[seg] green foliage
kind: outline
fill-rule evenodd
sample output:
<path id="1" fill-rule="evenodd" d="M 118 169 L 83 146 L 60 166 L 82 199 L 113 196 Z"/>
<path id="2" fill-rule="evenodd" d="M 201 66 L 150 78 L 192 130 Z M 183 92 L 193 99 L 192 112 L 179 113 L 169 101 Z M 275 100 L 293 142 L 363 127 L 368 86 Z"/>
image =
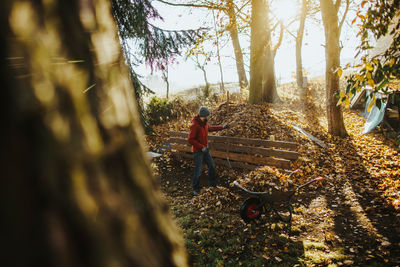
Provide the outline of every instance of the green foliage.
<path id="1" fill-rule="evenodd" d="M 160 98 L 154 95 L 151 99 L 146 108 L 145 114 L 148 120 L 150 126 L 164 123 L 173 119 L 182 119 L 191 117 L 193 113 L 197 112 L 200 106 L 200 104 L 196 101 L 189 101 L 185 102 L 180 98 L 174 98 L 173 100 L 169 100 L 165 98 Z"/>
<path id="2" fill-rule="evenodd" d="M 173 110 L 173 105 L 169 100 L 165 98 L 161 98 L 154 96 L 152 98 L 147 106 L 146 111 L 150 124 L 151 125 L 156 125 L 161 124 L 166 122 L 172 118 Z"/>
<path id="3" fill-rule="evenodd" d="M 368 8 L 365 14 L 360 11 L 357 12 L 357 17 L 353 20 L 353 24 L 360 19 L 360 30 L 358 34 L 360 38 L 360 44 L 358 48 L 358 52 L 356 56 L 363 54 L 361 58 L 362 64 L 355 66 L 356 70 L 354 74 L 350 75 L 347 79 L 347 89 L 340 95 L 338 104 L 345 103 L 346 106 L 349 102 L 349 100 L 357 91 L 366 86 L 370 86 L 375 90 L 368 96 L 371 97 L 377 92 L 384 93 L 388 93 L 388 85 L 391 81 L 400 79 L 400 59 L 398 55 L 398 48 L 400 45 L 400 19 L 393 23 L 399 15 L 400 7 L 400 0 L 389 1 L 381 0 L 365 0 L 361 2 L 361 8 L 368 4 Z M 373 47 L 371 44 L 371 37 L 378 39 L 388 34 L 392 35 L 392 41 L 389 47 L 382 53 L 375 55 L 368 55 Z M 338 71 L 339 76 L 342 73 Z"/>

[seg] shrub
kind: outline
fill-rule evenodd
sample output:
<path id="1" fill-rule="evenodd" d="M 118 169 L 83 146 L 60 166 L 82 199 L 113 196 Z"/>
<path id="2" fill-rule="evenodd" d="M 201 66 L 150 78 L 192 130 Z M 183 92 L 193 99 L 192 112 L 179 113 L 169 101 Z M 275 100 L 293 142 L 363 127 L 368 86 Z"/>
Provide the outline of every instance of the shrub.
<path id="1" fill-rule="evenodd" d="M 157 125 L 166 122 L 172 118 L 173 109 L 173 105 L 168 99 L 164 98 L 160 98 L 156 96 L 152 97 L 146 108 L 146 113 L 149 119 L 150 124 L 153 125 Z"/>

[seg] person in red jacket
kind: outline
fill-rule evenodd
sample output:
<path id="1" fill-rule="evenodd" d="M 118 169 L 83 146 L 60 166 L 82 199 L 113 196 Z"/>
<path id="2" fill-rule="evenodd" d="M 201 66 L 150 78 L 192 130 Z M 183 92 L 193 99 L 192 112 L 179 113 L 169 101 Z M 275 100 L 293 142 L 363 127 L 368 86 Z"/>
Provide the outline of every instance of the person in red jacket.
<path id="1" fill-rule="evenodd" d="M 193 118 L 188 138 L 188 142 L 192 145 L 192 151 L 194 154 L 194 164 L 195 164 L 192 182 L 194 196 L 198 195 L 199 191 L 199 180 L 202 170 L 202 165 L 204 161 L 208 167 L 208 173 L 209 181 L 211 186 L 216 186 L 215 173 L 216 173 L 215 166 L 213 159 L 208 149 L 208 131 L 217 131 L 225 129 L 229 127 L 229 125 L 219 126 L 212 126 L 208 124 L 208 120 L 211 113 L 206 107 L 201 107 L 198 114 Z"/>

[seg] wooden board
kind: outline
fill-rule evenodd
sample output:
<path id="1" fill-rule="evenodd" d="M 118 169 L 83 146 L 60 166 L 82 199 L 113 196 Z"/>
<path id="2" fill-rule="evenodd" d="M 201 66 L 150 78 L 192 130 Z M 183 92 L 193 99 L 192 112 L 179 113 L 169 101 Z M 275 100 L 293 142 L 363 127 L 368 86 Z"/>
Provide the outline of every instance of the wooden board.
<path id="1" fill-rule="evenodd" d="M 176 143 L 180 144 L 191 145 L 189 144 L 187 139 L 172 137 L 170 137 L 169 140 L 170 143 Z"/>
<path id="2" fill-rule="evenodd" d="M 231 167 L 233 168 L 237 168 L 244 169 L 253 170 L 259 167 L 259 166 L 251 164 L 247 164 L 242 162 L 230 161 Z M 183 159 L 189 159 L 193 160 L 193 154 L 189 153 L 180 152 L 178 153 L 174 153 L 173 156 L 179 159 L 185 158 Z M 220 159 L 218 158 L 214 158 L 214 163 L 217 165 L 223 165 L 229 167 L 229 164 L 227 160 Z"/>
<path id="3" fill-rule="evenodd" d="M 264 156 L 274 157 L 292 160 L 296 160 L 298 157 L 298 153 L 294 151 L 281 150 L 277 149 L 265 148 L 253 147 L 247 146 L 235 145 L 224 143 L 220 143 L 216 140 L 209 142 L 209 148 L 212 150 L 230 152 L 237 152 L 251 154 L 258 154 Z M 173 144 L 178 144 L 184 146 L 191 147 L 191 146 L 186 139 L 171 137 L 169 141 Z"/>
<path id="4" fill-rule="evenodd" d="M 298 153 L 293 151 L 289 151 L 276 149 L 264 148 L 254 147 L 244 146 L 234 145 L 223 143 L 219 143 L 211 142 L 209 145 L 210 149 L 219 151 L 232 152 L 237 152 L 256 155 L 257 154 L 264 156 L 274 157 L 292 160 L 296 160 L 298 157 Z"/>
<path id="5" fill-rule="evenodd" d="M 293 150 L 297 149 L 297 143 L 285 141 L 276 141 L 260 139 L 234 137 L 222 136 L 209 135 L 208 140 L 212 141 L 216 140 L 216 141 L 228 143 L 232 144 L 253 145 L 260 147 L 260 146 L 269 147 L 283 148 L 291 150 Z M 188 133 L 186 132 L 179 132 L 171 131 L 169 136 L 173 137 L 188 138 Z"/>
<path id="6" fill-rule="evenodd" d="M 253 170 L 260 167 L 261 166 L 251 164 L 247 164 L 242 162 L 230 161 L 228 164 L 228 161 L 222 159 L 217 158 L 213 159 L 216 165 L 223 165 L 229 167 L 243 169 Z M 230 166 L 229 164 L 230 162 Z"/>
<path id="7" fill-rule="evenodd" d="M 289 169 L 290 167 L 290 160 L 275 158 L 271 158 L 267 157 L 259 158 L 251 155 L 232 153 L 223 152 L 219 151 L 212 151 L 211 153 L 213 157 L 226 159 L 228 158 L 231 160 L 245 162 L 260 165 L 272 165 L 280 168 Z"/>
<path id="8" fill-rule="evenodd" d="M 221 165 L 229 167 L 243 169 L 254 170 L 260 167 L 259 165 L 250 164 L 242 162 L 239 162 L 231 160 L 230 160 L 229 164 L 226 159 L 215 158 L 213 159 L 216 165 Z M 178 152 L 173 154 L 173 156 L 177 159 L 188 159 L 193 160 L 193 155 L 192 153 Z M 277 169 L 281 172 L 287 174 L 291 174 L 292 172 L 291 170 L 283 169 Z"/>
<path id="9" fill-rule="evenodd" d="M 240 162 L 245 162 L 253 164 L 262 165 L 271 165 L 282 168 L 286 169 L 290 169 L 290 160 L 282 159 L 278 158 L 262 157 L 257 157 L 253 155 L 233 153 L 232 152 L 216 151 L 211 151 L 211 155 L 216 158 L 227 159 Z M 191 148 L 186 146 L 178 145 L 171 144 L 171 149 L 180 152 L 191 152 Z"/>

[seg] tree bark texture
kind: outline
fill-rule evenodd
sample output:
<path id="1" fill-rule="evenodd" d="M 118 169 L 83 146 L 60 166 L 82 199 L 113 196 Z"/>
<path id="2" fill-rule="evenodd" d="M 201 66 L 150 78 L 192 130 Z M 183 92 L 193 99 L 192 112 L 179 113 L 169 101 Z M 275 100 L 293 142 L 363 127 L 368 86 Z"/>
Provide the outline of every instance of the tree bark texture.
<path id="1" fill-rule="evenodd" d="M 266 42 L 266 36 L 265 30 L 266 20 L 265 13 L 266 15 L 267 2 L 264 0 L 251 0 L 252 7 L 251 18 L 250 28 L 251 26 L 250 49 L 250 75 L 249 98 L 249 104 L 259 104 L 263 102 L 263 87 L 264 65 L 265 63 L 264 58 L 264 54 Z"/>
<path id="2" fill-rule="evenodd" d="M 249 99 L 249 103 L 254 104 L 258 104 L 264 102 L 273 102 L 279 99 L 276 89 L 276 85 L 274 67 L 274 53 L 271 42 L 271 32 L 268 15 L 269 9 L 268 2 L 265 0 L 252 0 L 251 29 L 250 52 L 250 76 Z"/>
<path id="3" fill-rule="evenodd" d="M 2 88 L 0 92 L 2 130 L 1 147 L 0 211 L 2 215 L 1 225 L 0 266 L 187 266 L 187 261 L 182 239 L 169 213 L 145 156 L 144 139 L 127 68 L 124 62 L 111 11 L 110 2 L 105 0 L 86 0 L 34 1 L 4 0 L 0 2 L 0 80 Z"/>
<path id="4" fill-rule="evenodd" d="M 264 54 L 264 66 L 263 87 L 262 100 L 263 102 L 272 103 L 279 100 L 279 97 L 277 93 L 274 66 L 274 54 L 271 48 L 271 36 L 269 31 L 268 31 L 266 40 L 267 40 L 266 46 Z"/>
<path id="5" fill-rule="evenodd" d="M 207 74 L 206 70 L 204 66 L 199 66 L 199 67 L 203 73 L 203 77 L 205 82 L 205 86 L 208 87 L 209 87 L 209 83 L 207 78 Z"/>
<path id="6" fill-rule="evenodd" d="M 166 83 L 166 88 L 167 86 L 166 91 L 166 98 L 169 99 L 169 82 L 167 78 Z"/>
<path id="7" fill-rule="evenodd" d="M 303 76 L 304 78 L 302 63 L 302 47 L 304 32 L 305 24 L 307 13 L 307 0 L 302 0 L 302 5 L 301 12 L 299 30 L 298 28 L 296 39 L 296 78 L 299 91 L 300 89 L 300 94 L 304 100 L 304 98 L 306 94 L 305 90 Z"/>
<path id="8" fill-rule="evenodd" d="M 213 20 L 215 33 L 216 35 L 216 40 L 217 54 L 217 58 L 219 67 L 221 84 L 220 85 L 220 92 L 225 93 L 224 81 L 223 74 L 223 69 L 220 54 L 220 46 L 218 34 L 216 20 L 214 10 L 212 10 Z"/>
<path id="9" fill-rule="evenodd" d="M 235 55 L 235 58 L 237 70 L 239 81 L 240 88 L 244 88 L 248 86 L 248 82 L 244 66 L 243 54 L 241 48 L 238 35 L 237 24 L 236 16 L 234 8 L 234 4 L 232 0 L 227 0 L 227 6 L 229 21 L 228 30 L 230 34 Z"/>
<path id="10" fill-rule="evenodd" d="M 336 105 L 338 100 L 334 95 L 339 89 L 339 77 L 336 72 L 335 72 L 340 65 L 340 46 L 339 42 L 340 34 L 340 29 L 338 23 L 338 7 L 334 4 L 332 0 L 320 0 L 321 6 L 322 19 L 324 24 L 326 44 L 325 48 L 326 64 L 326 74 L 325 78 L 326 82 L 326 95 L 328 127 L 328 132 L 331 134 L 342 137 L 348 136 L 344 124 L 342 110 Z"/>
<path id="11" fill-rule="evenodd" d="M 280 27 L 281 25 L 279 39 L 275 47 L 272 47 L 271 31 L 269 19 L 269 8 L 268 3 L 266 3 L 265 26 L 264 24 L 266 37 L 265 39 L 264 64 L 263 89 L 263 102 L 272 103 L 276 102 L 280 102 L 280 99 L 277 93 L 275 74 L 274 68 L 275 58 L 276 53 L 282 42 L 283 36 L 283 26 L 281 22 Z"/>

